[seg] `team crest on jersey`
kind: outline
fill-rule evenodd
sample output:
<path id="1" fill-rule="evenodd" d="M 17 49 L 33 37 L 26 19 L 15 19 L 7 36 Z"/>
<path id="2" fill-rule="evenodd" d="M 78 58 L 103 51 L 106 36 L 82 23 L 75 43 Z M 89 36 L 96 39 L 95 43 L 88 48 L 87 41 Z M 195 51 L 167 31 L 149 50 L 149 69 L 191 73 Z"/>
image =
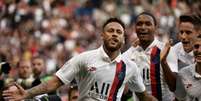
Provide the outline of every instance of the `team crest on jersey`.
<path id="1" fill-rule="evenodd" d="M 192 87 L 192 83 L 191 85 L 190 83 L 186 85 L 186 87 L 187 89 L 191 87 Z"/>

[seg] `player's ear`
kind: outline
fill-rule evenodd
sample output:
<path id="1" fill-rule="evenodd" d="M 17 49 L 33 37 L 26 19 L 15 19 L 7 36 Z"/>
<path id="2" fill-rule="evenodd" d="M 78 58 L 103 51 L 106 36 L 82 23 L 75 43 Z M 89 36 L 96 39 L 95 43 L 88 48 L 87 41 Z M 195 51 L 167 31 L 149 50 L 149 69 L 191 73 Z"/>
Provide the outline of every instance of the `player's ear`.
<path id="1" fill-rule="evenodd" d="M 105 32 L 104 33 L 104 29 L 103 28 L 101 35 L 100 35 L 102 40 L 103 40 Z"/>

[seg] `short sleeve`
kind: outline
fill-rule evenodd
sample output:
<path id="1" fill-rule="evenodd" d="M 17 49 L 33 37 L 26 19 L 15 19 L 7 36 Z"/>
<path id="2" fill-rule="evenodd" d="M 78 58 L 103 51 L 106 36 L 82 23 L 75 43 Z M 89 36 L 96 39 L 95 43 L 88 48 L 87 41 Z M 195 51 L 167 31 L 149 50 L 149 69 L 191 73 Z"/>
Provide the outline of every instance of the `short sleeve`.
<path id="1" fill-rule="evenodd" d="M 81 61 L 79 57 L 80 56 L 75 56 L 77 57 L 74 57 L 68 61 L 56 72 L 56 76 L 65 84 L 69 84 L 75 77 L 80 70 L 80 65 L 81 65 L 80 61 Z"/>
<path id="2" fill-rule="evenodd" d="M 145 90 L 145 86 L 143 82 L 143 80 L 138 69 L 137 67 L 135 73 L 133 73 L 133 74 L 129 80 L 128 82 L 128 86 L 131 91 L 136 92 L 144 92 Z"/>
<path id="3" fill-rule="evenodd" d="M 167 62 L 172 72 L 178 72 L 178 58 L 176 52 L 172 46 L 167 57 Z"/>

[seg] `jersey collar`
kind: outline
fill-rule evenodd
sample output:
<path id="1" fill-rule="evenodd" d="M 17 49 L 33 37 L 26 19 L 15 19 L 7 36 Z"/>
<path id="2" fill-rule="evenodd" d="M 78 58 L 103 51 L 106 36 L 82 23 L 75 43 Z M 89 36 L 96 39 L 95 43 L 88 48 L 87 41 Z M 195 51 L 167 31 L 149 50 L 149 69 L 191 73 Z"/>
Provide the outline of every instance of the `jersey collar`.
<path id="1" fill-rule="evenodd" d="M 158 45 L 161 43 L 158 39 L 154 39 L 154 40 L 145 50 L 146 52 L 151 51 L 149 50 L 156 46 L 159 47 Z"/>
<path id="2" fill-rule="evenodd" d="M 102 45 L 99 49 L 101 58 L 105 61 L 109 62 L 115 62 L 113 61 L 118 62 L 120 62 L 122 60 L 122 56 L 120 52 L 119 55 L 112 61 L 111 60 L 110 58 L 106 53 L 103 48 L 103 47 Z"/>
<path id="3" fill-rule="evenodd" d="M 135 47 L 132 48 L 132 50 L 144 51 L 143 50 L 147 53 L 154 47 L 159 45 L 157 44 L 160 44 L 160 41 L 156 39 L 154 39 L 154 40 L 145 50 L 140 46 L 139 45 Z"/>
<path id="4" fill-rule="evenodd" d="M 195 56 L 193 54 L 193 50 L 188 53 L 185 51 L 183 46 L 182 42 L 180 42 L 181 44 L 182 49 L 181 47 L 181 53 L 182 55 L 189 54 L 191 56 Z"/>

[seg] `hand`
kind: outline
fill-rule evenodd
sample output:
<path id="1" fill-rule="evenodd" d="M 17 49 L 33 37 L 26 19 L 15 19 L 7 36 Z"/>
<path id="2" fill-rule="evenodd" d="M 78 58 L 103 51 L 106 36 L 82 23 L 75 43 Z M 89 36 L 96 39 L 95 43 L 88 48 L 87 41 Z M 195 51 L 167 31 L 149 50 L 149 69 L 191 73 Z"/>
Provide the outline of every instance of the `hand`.
<path id="1" fill-rule="evenodd" d="M 21 86 L 16 83 L 14 83 L 14 85 L 8 88 L 10 89 L 3 91 L 3 94 L 2 94 L 4 97 L 4 99 L 8 100 L 11 101 L 9 100 L 16 101 L 20 101 L 25 98 L 28 97 L 28 92 L 27 94 L 26 90 L 24 90 Z"/>

